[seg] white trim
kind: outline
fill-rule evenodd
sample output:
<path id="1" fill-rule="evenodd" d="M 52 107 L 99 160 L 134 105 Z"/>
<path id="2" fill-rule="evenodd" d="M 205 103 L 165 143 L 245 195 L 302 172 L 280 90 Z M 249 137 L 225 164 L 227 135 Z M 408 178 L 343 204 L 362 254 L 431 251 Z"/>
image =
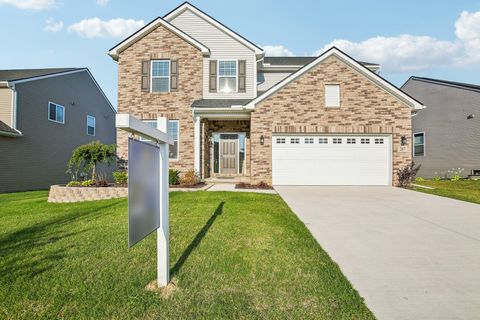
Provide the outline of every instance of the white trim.
<path id="1" fill-rule="evenodd" d="M 221 95 L 222 94 L 227 94 L 238 93 L 238 60 L 234 59 L 217 59 L 217 93 Z M 235 84 L 236 84 L 234 92 L 224 92 L 220 91 L 220 85 L 219 87 L 220 81 L 220 62 L 235 62 L 236 68 L 236 72 L 235 76 L 222 76 L 222 78 L 235 78 Z"/>
<path id="2" fill-rule="evenodd" d="M 117 112 L 95 79 L 91 73 L 88 68 L 81 68 L 83 69 L 79 69 L 68 71 L 55 73 L 47 75 L 33 77 L 24 79 L 8 81 L 9 84 L 13 84 L 15 86 L 16 84 L 29 82 L 32 81 L 41 80 L 54 77 L 68 75 L 77 73 L 82 72 L 87 72 L 90 77 L 107 102 L 114 113 L 118 113 Z"/>
<path id="3" fill-rule="evenodd" d="M 426 137 L 425 131 L 419 131 L 421 132 L 417 132 L 413 133 L 412 138 L 413 136 L 412 147 L 412 156 L 415 157 L 425 157 L 426 155 L 426 141 L 425 137 Z M 418 135 L 421 134 L 423 135 L 423 155 L 415 155 L 415 135 Z"/>
<path id="4" fill-rule="evenodd" d="M 116 114 L 116 128 L 124 130 L 133 134 L 146 137 L 156 141 L 158 143 L 165 143 L 170 145 L 173 144 L 173 140 L 167 133 L 158 130 L 145 123 L 140 120 L 129 114 Z"/>
<path id="5" fill-rule="evenodd" d="M 167 21 L 159 17 L 118 44 L 106 53 L 118 62 L 119 54 L 135 42 L 142 38 L 160 25 L 161 25 L 167 29 L 180 37 L 198 49 L 201 50 L 202 54 L 207 56 L 210 55 L 210 50 L 205 46 L 199 42 L 171 24 Z"/>
<path id="6" fill-rule="evenodd" d="M 195 172 L 199 175 L 201 175 L 201 149 L 200 151 L 201 145 L 201 119 L 199 116 L 195 116 L 194 119 L 194 168 Z"/>
<path id="7" fill-rule="evenodd" d="M 171 60 L 167 59 L 156 59 L 150 61 L 150 93 L 170 93 L 171 79 Z M 164 61 L 168 62 L 168 76 L 153 76 L 153 66 L 154 62 L 166 62 Z M 168 78 L 168 90 L 166 91 L 157 91 L 153 92 L 153 80 L 154 78 L 158 78 L 163 79 Z"/>
<path id="8" fill-rule="evenodd" d="M 92 136 L 96 136 L 96 120 L 95 116 L 92 116 L 87 114 L 86 127 L 86 131 L 87 135 Z M 94 131 L 93 135 L 89 134 L 88 131 L 89 126 L 88 122 L 89 118 L 93 119 L 93 127 Z"/>
<path id="9" fill-rule="evenodd" d="M 169 132 L 169 126 L 170 122 L 176 122 L 177 124 L 177 140 L 173 139 L 174 142 L 177 141 L 177 157 L 175 158 L 170 158 L 169 156 L 169 160 L 174 161 L 178 161 L 180 158 L 180 123 L 179 119 L 167 119 L 167 135 Z M 158 129 L 159 122 L 157 122 L 157 127 Z M 161 130 L 160 127 L 159 130 Z"/>
<path id="10" fill-rule="evenodd" d="M 307 72 L 331 56 L 335 56 L 340 59 L 363 76 L 384 89 L 392 95 L 408 104 L 415 110 L 423 109 L 425 106 L 415 100 L 373 72 L 341 51 L 334 47 L 332 47 L 319 56 L 319 57 L 296 72 L 290 75 L 258 97 L 247 104 L 247 108 L 254 109 L 256 104 L 264 100 L 291 82 Z"/>
<path id="11" fill-rule="evenodd" d="M 169 22 L 182 13 L 187 9 L 191 11 L 198 16 L 202 18 L 211 24 L 225 33 L 238 41 L 248 48 L 255 52 L 255 54 L 260 55 L 264 55 L 264 50 L 259 48 L 248 41 L 234 32 L 217 21 L 199 10 L 187 2 L 177 8 L 162 18 Z"/>
<path id="12" fill-rule="evenodd" d="M 52 122 L 60 124 L 65 124 L 65 120 L 66 116 L 65 107 L 62 105 L 58 104 L 54 102 L 48 101 L 47 108 L 47 119 Z M 56 108 L 60 106 L 63 110 L 63 121 L 59 121 L 50 119 L 50 105 L 54 105 L 55 107 L 55 117 L 57 112 Z M 56 116 L 55 118 L 57 118 Z"/>

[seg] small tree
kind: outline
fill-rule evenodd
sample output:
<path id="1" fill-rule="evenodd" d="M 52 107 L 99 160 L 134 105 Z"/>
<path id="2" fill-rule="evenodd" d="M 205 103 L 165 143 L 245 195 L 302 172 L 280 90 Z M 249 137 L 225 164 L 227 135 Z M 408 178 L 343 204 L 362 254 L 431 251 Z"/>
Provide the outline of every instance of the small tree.
<path id="1" fill-rule="evenodd" d="M 420 168 L 420 165 L 416 166 L 414 162 L 411 162 L 410 164 L 406 166 L 399 169 L 397 173 L 398 181 L 398 186 L 403 188 L 407 188 L 410 187 L 411 183 L 415 181 L 416 174 L 417 174 Z"/>
<path id="2" fill-rule="evenodd" d="M 92 181 L 96 181 L 97 175 L 97 165 L 101 163 L 105 163 L 110 166 L 114 161 L 115 157 L 115 144 L 107 145 L 103 144 L 99 141 L 93 141 L 93 142 L 80 146 L 73 150 L 73 152 L 68 164 L 68 172 L 73 173 L 78 174 L 78 172 L 87 172 L 91 170 L 91 175 Z"/>

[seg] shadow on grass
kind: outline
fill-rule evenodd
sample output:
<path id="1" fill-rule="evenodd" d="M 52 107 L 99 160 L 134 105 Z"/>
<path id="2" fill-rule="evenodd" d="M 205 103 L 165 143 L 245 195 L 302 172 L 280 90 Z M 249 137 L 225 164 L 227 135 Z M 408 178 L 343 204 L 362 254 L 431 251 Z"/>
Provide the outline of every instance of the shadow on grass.
<path id="1" fill-rule="evenodd" d="M 172 277 L 177 274 L 190 255 L 193 251 L 201 242 L 212 225 L 218 216 L 222 214 L 225 202 L 221 202 L 218 206 L 213 214 L 202 228 L 197 234 L 191 243 L 187 247 L 175 264 L 171 270 L 171 275 Z"/>
<path id="2" fill-rule="evenodd" d="M 119 204 L 117 203 L 112 203 L 107 205 L 97 206 L 93 209 L 89 208 L 74 208 L 73 211 L 19 230 L 0 238 L 0 279 L 6 282 L 13 281 L 19 277 L 23 277 L 32 278 L 58 265 L 67 255 L 69 250 L 75 247 L 75 243 L 73 240 L 70 245 L 64 245 L 59 248 L 52 247 L 58 241 L 77 236 L 90 230 L 87 227 L 79 230 L 71 230 L 79 227 L 71 226 L 75 222 L 86 219 L 93 219 L 102 214 L 106 210 Z"/>

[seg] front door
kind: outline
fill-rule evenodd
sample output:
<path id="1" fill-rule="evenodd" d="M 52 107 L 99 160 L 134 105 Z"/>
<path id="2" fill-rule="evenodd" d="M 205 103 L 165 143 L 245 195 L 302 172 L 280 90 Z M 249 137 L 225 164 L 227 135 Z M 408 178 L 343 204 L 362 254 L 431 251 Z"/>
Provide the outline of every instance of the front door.
<path id="1" fill-rule="evenodd" d="M 238 174 L 238 134 L 222 134 L 220 137 L 220 174 L 227 174 L 225 175 L 234 174 Z"/>

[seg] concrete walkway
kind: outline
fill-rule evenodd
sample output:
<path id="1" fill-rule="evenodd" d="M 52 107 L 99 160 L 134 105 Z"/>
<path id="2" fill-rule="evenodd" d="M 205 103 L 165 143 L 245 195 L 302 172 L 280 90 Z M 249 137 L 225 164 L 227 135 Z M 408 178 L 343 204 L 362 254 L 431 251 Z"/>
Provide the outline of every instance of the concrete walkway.
<path id="1" fill-rule="evenodd" d="M 235 188 L 235 184 L 215 184 L 209 188 L 208 191 L 221 191 L 242 192 L 250 192 L 259 193 L 274 194 L 278 193 L 274 190 L 262 189 L 237 189 Z"/>
<path id="2" fill-rule="evenodd" d="M 480 319 L 480 205 L 389 187 L 282 187 L 275 188 L 278 192 L 310 230 L 320 244 L 339 265 L 344 273 L 365 300 L 367 305 L 379 319 Z"/>

